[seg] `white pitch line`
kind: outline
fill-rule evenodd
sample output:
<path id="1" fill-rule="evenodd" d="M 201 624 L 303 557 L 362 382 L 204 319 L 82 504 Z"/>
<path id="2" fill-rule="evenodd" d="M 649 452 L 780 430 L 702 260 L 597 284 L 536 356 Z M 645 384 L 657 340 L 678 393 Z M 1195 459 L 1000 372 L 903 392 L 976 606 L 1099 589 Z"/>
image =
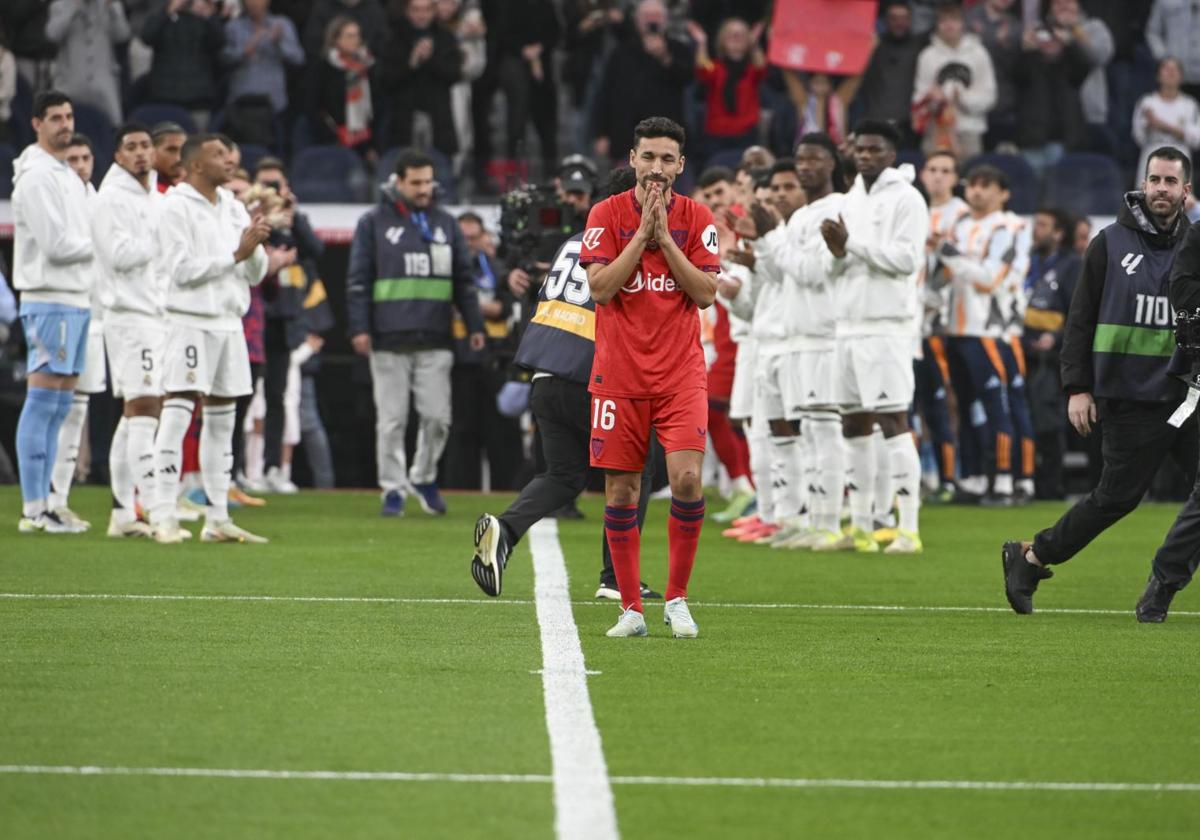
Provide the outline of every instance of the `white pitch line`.
<path id="1" fill-rule="evenodd" d="M 589 695 L 584 657 L 570 599 L 568 573 L 558 538 L 557 523 L 552 519 L 544 519 L 529 531 L 533 563 L 535 602 L 543 655 L 542 678 L 546 720 L 551 748 L 556 836 L 562 840 L 616 840 L 619 836 L 615 806 L 599 733 Z"/>
<path id="2" fill-rule="evenodd" d="M 803 789 L 933 790 L 1002 792 L 1018 791 L 1101 793 L 1200 793 L 1200 782 L 1099 782 L 1000 780 L 781 778 L 634 776 L 611 776 L 608 781 L 615 785 L 630 786 L 770 788 Z M 25 765 L 0 765 L 0 775 L 115 776 L 179 777 L 266 780 L 511 784 L 554 784 L 554 776 L 538 774 L 486 774 L 379 771 L 288 770 L 164 767 Z"/>
<path id="3" fill-rule="evenodd" d="M 245 595 L 95 593 L 8 593 L 0 593 L 0 600 L 160 601 L 320 603 L 436 605 L 528 606 L 536 603 L 528 599 L 513 599 L 392 597 Z M 1010 608 L 994 606 L 847 604 L 717 602 L 696 601 L 693 606 L 704 608 L 761 610 L 840 611 L 984 613 L 1011 613 Z M 1133 610 L 1090 608 L 1038 608 L 1038 614 L 1098 615 L 1132 616 Z M 614 608 L 615 602 L 604 600 L 571 601 L 572 606 Z M 1170 617 L 1200 617 L 1200 611 L 1171 610 Z"/>

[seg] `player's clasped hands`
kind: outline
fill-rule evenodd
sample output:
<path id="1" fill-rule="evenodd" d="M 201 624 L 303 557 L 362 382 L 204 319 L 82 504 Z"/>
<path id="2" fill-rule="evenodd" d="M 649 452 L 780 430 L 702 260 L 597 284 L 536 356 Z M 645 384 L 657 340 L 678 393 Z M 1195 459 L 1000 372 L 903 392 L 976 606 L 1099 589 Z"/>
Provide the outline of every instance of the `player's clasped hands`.
<path id="1" fill-rule="evenodd" d="M 257 215 L 251 219 L 251 224 L 242 231 L 238 248 L 235 252 L 234 257 L 236 262 L 241 262 L 250 257 L 258 246 L 266 241 L 270 234 L 271 226 L 263 216 Z"/>
<path id="2" fill-rule="evenodd" d="M 659 211 L 662 205 L 662 194 L 660 185 L 651 181 L 646 192 L 646 202 L 642 210 L 641 221 L 638 231 L 639 237 L 647 244 L 658 240 Z"/>

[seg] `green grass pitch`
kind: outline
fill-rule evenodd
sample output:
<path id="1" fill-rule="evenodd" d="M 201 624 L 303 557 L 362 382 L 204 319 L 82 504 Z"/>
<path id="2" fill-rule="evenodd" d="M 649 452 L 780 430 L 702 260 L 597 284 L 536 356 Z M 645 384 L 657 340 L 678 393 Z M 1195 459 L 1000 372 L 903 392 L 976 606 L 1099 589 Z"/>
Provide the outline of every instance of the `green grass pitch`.
<path id="1" fill-rule="evenodd" d="M 998 548 L 1005 538 L 1029 537 L 1062 509 L 1049 503 L 1016 510 L 928 509 L 923 513 L 924 556 L 818 556 L 732 544 L 707 522 L 690 596 L 702 634 L 696 641 L 671 640 L 651 602 L 649 639 L 606 639 L 617 608 L 592 603 L 598 568 L 600 501 L 584 500 L 587 521 L 560 526 L 583 651 L 594 675 L 587 681 L 610 776 L 1200 784 L 1200 590 L 1180 594 L 1165 626 L 1139 626 L 1131 616 L 1155 549 L 1175 513 L 1170 506 L 1145 505 L 1042 586 L 1034 617 L 1006 612 L 837 609 L 870 605 L 1004 608 Z M 467 573 L 473 520 L 484 510 L 500 511 L 510 497 L 451 496 L 449 516 L 381 520 L 374 493 L 303 494 L 235 515 L 240 524 L 272 538 L 270 546 L 170 545 L 104 539 L 107 494 L 82 487 L 72 501 L 95 529 L 80 537 L 18 536 L 14 513 L 0 537 L 0 765 L 205 768 L 543 775 L 551 773 L 530 559 L 525 543 L 515 553 L 500 603 L 437 603 L 437 599 L 484 600 Z M 343 837 L 547 838 L 555 835 L 552 786 L 544 783 L 30 775 L 0 772 L 0 837 L 16 838 Z M 1200 838 L 1200 792 L 692 787 L 613 783 L 617 814 L 623 837 L 1102 838 Z M 666 504 L 654 503 L 643 544 L 643 576 L 659 589 L 665 583 Z M 414 599 L 407 601 L 32 599 L 14 593 Z M 18 510 L 16 488 L 1 489 L 0 509 Z"/>

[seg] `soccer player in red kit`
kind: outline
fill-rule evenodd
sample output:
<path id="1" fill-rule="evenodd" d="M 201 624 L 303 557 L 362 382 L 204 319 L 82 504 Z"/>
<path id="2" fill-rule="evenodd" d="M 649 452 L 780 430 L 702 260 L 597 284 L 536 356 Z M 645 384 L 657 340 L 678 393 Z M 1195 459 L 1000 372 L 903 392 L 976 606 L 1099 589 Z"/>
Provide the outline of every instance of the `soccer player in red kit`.
<path id="1" fill-rule="evenodd" d="M 676 637 L 695 637 L 699 632 L 685 601 L 704 516 L 701 470 L 707 435 L 707 378 L 697 309 L 709 307 L 715 299 L 719 261 L 718 235 L 710 210 L 671 189 L 684 167 L 684 129 L 669 119 L 653 116 L 637 124 L 629 159 L 636 176 L 636 187 L 597 204 L 589 214 L 579 263 L 586 267 L 591 294 L 596 303 L 596 347 L 592 373 L 591 464 L 605 470 L 605 528 L 624 611 L 608 636 L 644 636 L 647 632 L 640 593 L 640 534 L 635 523 L 641 476 L 652 426 L 665 450 L 672 500 L 669 527 L 669 570 L 664 619 Z"/>

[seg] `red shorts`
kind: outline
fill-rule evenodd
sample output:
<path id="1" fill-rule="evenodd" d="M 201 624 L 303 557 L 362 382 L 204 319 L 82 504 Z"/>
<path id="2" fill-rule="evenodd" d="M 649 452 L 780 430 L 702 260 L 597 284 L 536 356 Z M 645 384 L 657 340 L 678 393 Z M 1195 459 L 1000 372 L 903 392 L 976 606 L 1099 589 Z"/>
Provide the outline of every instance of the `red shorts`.
<path id="1" fill-rule="evenodd" d="M 641 472 L 648 452 L 651 427 L 656 432 L 666 453 L 687 450 L 705 452 L 707 441 L 708 397 L 704 386 L 665 396 L 640 398 L 592 395 L 590 458 L 592 467 L 623 472 Z"/>

